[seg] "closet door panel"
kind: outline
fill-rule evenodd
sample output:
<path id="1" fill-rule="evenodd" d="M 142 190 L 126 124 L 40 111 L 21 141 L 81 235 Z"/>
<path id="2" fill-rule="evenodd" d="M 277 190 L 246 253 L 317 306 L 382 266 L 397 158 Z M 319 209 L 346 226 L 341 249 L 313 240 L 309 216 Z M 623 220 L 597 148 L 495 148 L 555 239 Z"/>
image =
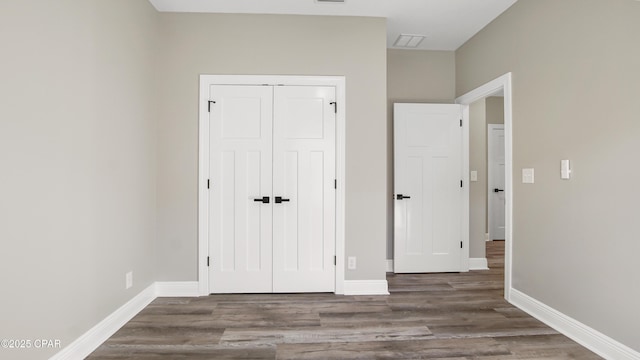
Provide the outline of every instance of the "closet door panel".
<path id="1" fill-rule="evenodd" d="M 335 112 L 332 104 L 335 100 L 335 87 L 286 86 L 274 88 L 273 177 L 273 194 L 276 200 L 273 205 L 273 244 L 274 292 L 333 292 L 335 288 L 335 191 L 334 187 L 335 173 Z"/>
<path id="2" fill-rule="evenodd" d="M 260 86 L 211 86 L 212 105 L 210 115 L 210 222 L 210 291 L 214 293 L 263 293 L 272 291 L 272 203 L 263 201 L 264 196 L 271 201 L 272 181 L 272 150 L 273 88 Z"/>

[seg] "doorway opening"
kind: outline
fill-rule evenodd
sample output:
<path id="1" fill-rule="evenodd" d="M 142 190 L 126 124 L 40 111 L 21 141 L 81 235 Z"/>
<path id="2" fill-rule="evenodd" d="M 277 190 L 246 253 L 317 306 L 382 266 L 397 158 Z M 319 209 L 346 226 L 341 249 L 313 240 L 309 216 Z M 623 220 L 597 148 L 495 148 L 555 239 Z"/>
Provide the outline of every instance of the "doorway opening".
<path id="1" fill-rule="evenodd" d="M 504 170 L 505 174 L 504 181 L 504 242 L 504 296 L 506 300 L 510 301 L 512 286 L 512 280 L 513 214 L 513 139 L 512 130 L 513 126 L 512 109 L 512 73 L 508 73 L 483 85 L 457 98 L 456 103 L 463 106 L 463 165 L 465 181 L 469 183 L 471 174 L 469 169 L 470 157 L 470 125 L 470 106 L 476 101 L 497 95 L 503 95 L 504 99 Z M 467 226 L 464 233 L 469 234 L 469 186 L 465 190 L 465 209 L 463 209 L 463 226 Z"/>

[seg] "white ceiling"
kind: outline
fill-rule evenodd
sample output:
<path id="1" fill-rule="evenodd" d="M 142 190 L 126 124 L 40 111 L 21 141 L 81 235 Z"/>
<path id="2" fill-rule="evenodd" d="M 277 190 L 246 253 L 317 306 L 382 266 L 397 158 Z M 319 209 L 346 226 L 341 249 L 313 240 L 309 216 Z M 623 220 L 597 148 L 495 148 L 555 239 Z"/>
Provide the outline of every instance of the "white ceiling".
<path id="1" fill-rule="evenodd" d="M 418 34 L 427 36 L 417 49 L 426 50 L 455 50 L 518 0 L 345 0 L 345 3 L 318 3 L 314 0 L 149 0 L 161 12 L 199 12 L 222 13 L 323 15 L 381 17 L 387 18 L 387 46 L 393 49 L 393 44 L 400 34 Z"/>

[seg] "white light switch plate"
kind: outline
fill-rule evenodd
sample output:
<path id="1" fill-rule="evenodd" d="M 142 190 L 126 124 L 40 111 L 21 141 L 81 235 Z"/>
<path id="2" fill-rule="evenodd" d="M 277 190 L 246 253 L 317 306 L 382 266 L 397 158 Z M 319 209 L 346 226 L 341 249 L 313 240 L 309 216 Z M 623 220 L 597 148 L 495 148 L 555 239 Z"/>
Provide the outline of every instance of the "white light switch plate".
<path id="1" fill-rule="evenodd" d="M 561 179 L 563 179 L 567 180 L 571 178 L 571 172 L 570 161 L 568 160 L 561 160 Z"/>
<path id="2" fill-rule="evenodd" d="M 532 168 L 524 168 L 526 169 L 522 169 L 522 182 L 524 183 L 533 184 L 535 179 L 534 178 L 534 169 Z"/>
<path id="3" fill-rule="evenodd" d="M 475 182 L 479 181 L 478 180 L 478 172 L 476 171 L 471 171 L 470 174 L 470 181 Z"/>

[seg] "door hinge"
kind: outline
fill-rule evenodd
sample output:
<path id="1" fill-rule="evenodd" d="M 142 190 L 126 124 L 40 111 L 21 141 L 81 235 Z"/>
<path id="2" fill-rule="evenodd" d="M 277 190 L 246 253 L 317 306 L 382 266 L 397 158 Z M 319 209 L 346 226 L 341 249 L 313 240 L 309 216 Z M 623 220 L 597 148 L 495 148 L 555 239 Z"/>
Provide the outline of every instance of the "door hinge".
<path id="1" fill-rule="evenodd" d="M 337 256 L 334 256 L 334 265 L 337 265 Z"/>
<path id="2" fill-rule="evenodd" d="M 338 114 L 337 113 L 337 102 L 329 102 L 331 103 L 329 104 L 334 106 L 334 113 Z"/>
<path id="3" fill-rule="evenodd" d="M 463 180 L 461 180 L 460 183 L 460 187 L 463 188 Z"/>
<path id="4" fill-rule="evenodd" d="M 334 179 L 334 189 L 337 189 L 337 179 Z"/>
<path id="5" fill-rule="evenodd" d="M 214 104 L 216 104 L 216 101 L 209 100 L 208 103 L 208 111 L 210 114 L 211 110 L 211 106 L 212 102 Z"/>
<path id="6" fill-rule="evenodd" d="M 460 119 L 460 127 L 462 127 L 463 121 L 464 120 Z"/>
<path id="7" fill-rule="evenodd" d="M 210 179 L 208 179 L 207 182 L 207 189 L 210 189 Z"/>
<path id="8" fill-rule="evenodd" d="M 211 266 L 210 265 L 210 258 L 208 255 L 207 260 L 207 267 Z"/>
<path id="9" fill-rule="evenodd" d="M 461 240 L 460 245 L 461 250 L 463 247 L 463 243 Z"/>

